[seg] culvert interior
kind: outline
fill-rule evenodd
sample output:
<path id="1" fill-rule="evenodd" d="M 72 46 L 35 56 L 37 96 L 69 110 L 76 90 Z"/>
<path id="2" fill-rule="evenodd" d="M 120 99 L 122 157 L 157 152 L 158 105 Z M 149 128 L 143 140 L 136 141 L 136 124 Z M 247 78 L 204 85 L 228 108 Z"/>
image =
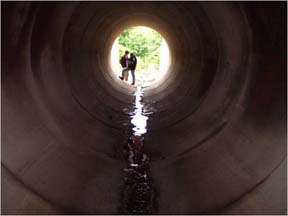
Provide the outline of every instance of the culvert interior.
<path id="1" fill-rule="evenodd" d="M 112 73 L 109 61 L 111 47 L 117 35 L 127 27 L 138 25 L 151 27 L 163 35 L 169 45 L 171 57 L 171 66 L 163 79 L 144 89 L 144 110 L 153 113 L 149 116 L 148 131 L 145 137 L 145 150 L 151 157 L 150 170 L 157 193 L 157 214 L 286 214 L 286 67 L 287 61 L 286 46 L 286 2 L 64 2 L 1 2 L 2 24 L 2 99 L 2 214 L 116 214 L 119 203 L 119 186 L 125 162 L 122 157 L 123 143 L 125 139 L 127 112 L 132 109 L 134 88 L 121 82 Z"/>

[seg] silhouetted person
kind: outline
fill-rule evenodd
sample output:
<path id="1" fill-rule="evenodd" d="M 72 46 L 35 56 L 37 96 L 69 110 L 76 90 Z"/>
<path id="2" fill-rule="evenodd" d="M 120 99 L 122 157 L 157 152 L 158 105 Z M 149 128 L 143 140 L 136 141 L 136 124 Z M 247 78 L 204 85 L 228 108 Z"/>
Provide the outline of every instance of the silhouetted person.
<path id="1" fill-rule="evenodd" d="M 120 63 L 122 67 L 122 76 L 119 76 L 120 79 L 123 80 L 126 72 L 128 73 L 129 69 L 128 64 L 128 57 L 129 51 L 125 51 L 125 54 L 121 57 L 120 62 Z M 127 78 L 128 80 L 128 77 Z"/>
<path id="2" fill-rule="evenodd" d="M 131 52 L 130 57 L 128 61 L 128 66 L 129 70 L 131 70 L 132 77 L 132 81 L 131 85 L 134 85 L 135 83 L 135 71 L 137 64 L 137 60 L 136 56 L 132 53 Z"/>

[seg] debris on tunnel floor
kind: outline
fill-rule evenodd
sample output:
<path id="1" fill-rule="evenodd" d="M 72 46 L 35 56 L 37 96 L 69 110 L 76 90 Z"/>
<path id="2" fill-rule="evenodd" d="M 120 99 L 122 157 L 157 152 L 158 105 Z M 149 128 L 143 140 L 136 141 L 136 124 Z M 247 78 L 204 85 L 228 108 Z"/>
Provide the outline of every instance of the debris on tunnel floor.
<path id="1" fill-rule="evenodd" d="M 149 157 L 145 154 L 143 150 L 144 142 L 144 136 L 143 136 L 146 132 L 146 124 L 148 117 L 143 115 L 143 110 L 142 97 L 141 86 L 138 86 L 135 95 L 135 106 L 136 108 L 132 116 L 131 123 L 134 127 L 130 133 L 126 144 L 124 147 L 124 155 L 127 162 L 127 168 L 123 169 L 124 175 L 124 182 L 121 188 L 119 214 L 151 214 L 155 213 L 155 191 L 152 185 L 152 180 L 149 171 Z"/>
<path id="2" fill-rule="evenodd" d="M 61 2 L 29 1 L 21 2 L 1 1 L 2 43 L 1 54 L 1 117 L 2 132 L 1 147 L 2 180 L 1 191 L 1 214 L 14 215 L 59 215 L 59 211 L 68 214 L 101 215 L 148 213 L 163 215 L 198 215 L 202 214 L 253 215 L 287 215 L 287 48 L 287 2 L 212 2 L 206 1 L 142 2 L 81 2 L 77 1 Z M 111 50 L 117 35 L 126 28 L 143 25 L 154 29 L 164 37 L 170 50 L 170 67 L 162 79 L 142 88 L 145 100 L 136 102 L 145 105 L 136 112 L 132 107 L 136 97 L 141 97 L 141 91 L 134 95 L 136 88 L 120 80 L 113 70 L 111 62 Z M 143 154 L 134 163 L 136 147 L 130 152 L 127 140 L 133 145 L 132 135 L 135 140 L 145 138 L 144 146 L 138 145 Z M 144 159 L 145 163 L 143 173 L 138 169 Z M 134 126 L 139 121 L 143 127 Z M 136 69 L 135 76 L 141 78 Z M 119 66 L 117 54 L 115 63 Z M 124 158 L 123 149 L 124 145 L 126 149 Z"/>

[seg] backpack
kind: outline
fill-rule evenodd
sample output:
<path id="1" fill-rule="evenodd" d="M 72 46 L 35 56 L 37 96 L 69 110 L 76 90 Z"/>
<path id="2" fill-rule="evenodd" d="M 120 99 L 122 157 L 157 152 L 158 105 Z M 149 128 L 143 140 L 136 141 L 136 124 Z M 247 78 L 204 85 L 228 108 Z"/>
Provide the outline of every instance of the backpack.
<path id="1" fill-rule="evenodd" d="M 121 66 L 123 67 L 127 67 L 126 63 L 126 59 L 125 56 L 122 56 L 119 62 L 120 62 Z"/>

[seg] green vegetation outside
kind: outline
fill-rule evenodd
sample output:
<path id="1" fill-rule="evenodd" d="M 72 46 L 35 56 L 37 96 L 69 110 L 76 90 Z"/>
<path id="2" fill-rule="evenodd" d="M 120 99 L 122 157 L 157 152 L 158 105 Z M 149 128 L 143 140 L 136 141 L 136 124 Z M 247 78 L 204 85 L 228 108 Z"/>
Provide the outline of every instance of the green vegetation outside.
<path id="1" fill-rule="evenodd" d="M 136 27 L 132 27 L 125 30 L 119 35 L 119 60 L 123 54 L 127 49 L 131 53 L 132 51 L 136 56 L 138 61 L 136 70 L 148 70 L 150 64 L 154 64 L 154 68 L 157 70 L 159 69 L 160 57 L 160 48 L 162 40 L 162 36 L 154 30 L 150 28 L 142 26 L 138 26 Z"/>

